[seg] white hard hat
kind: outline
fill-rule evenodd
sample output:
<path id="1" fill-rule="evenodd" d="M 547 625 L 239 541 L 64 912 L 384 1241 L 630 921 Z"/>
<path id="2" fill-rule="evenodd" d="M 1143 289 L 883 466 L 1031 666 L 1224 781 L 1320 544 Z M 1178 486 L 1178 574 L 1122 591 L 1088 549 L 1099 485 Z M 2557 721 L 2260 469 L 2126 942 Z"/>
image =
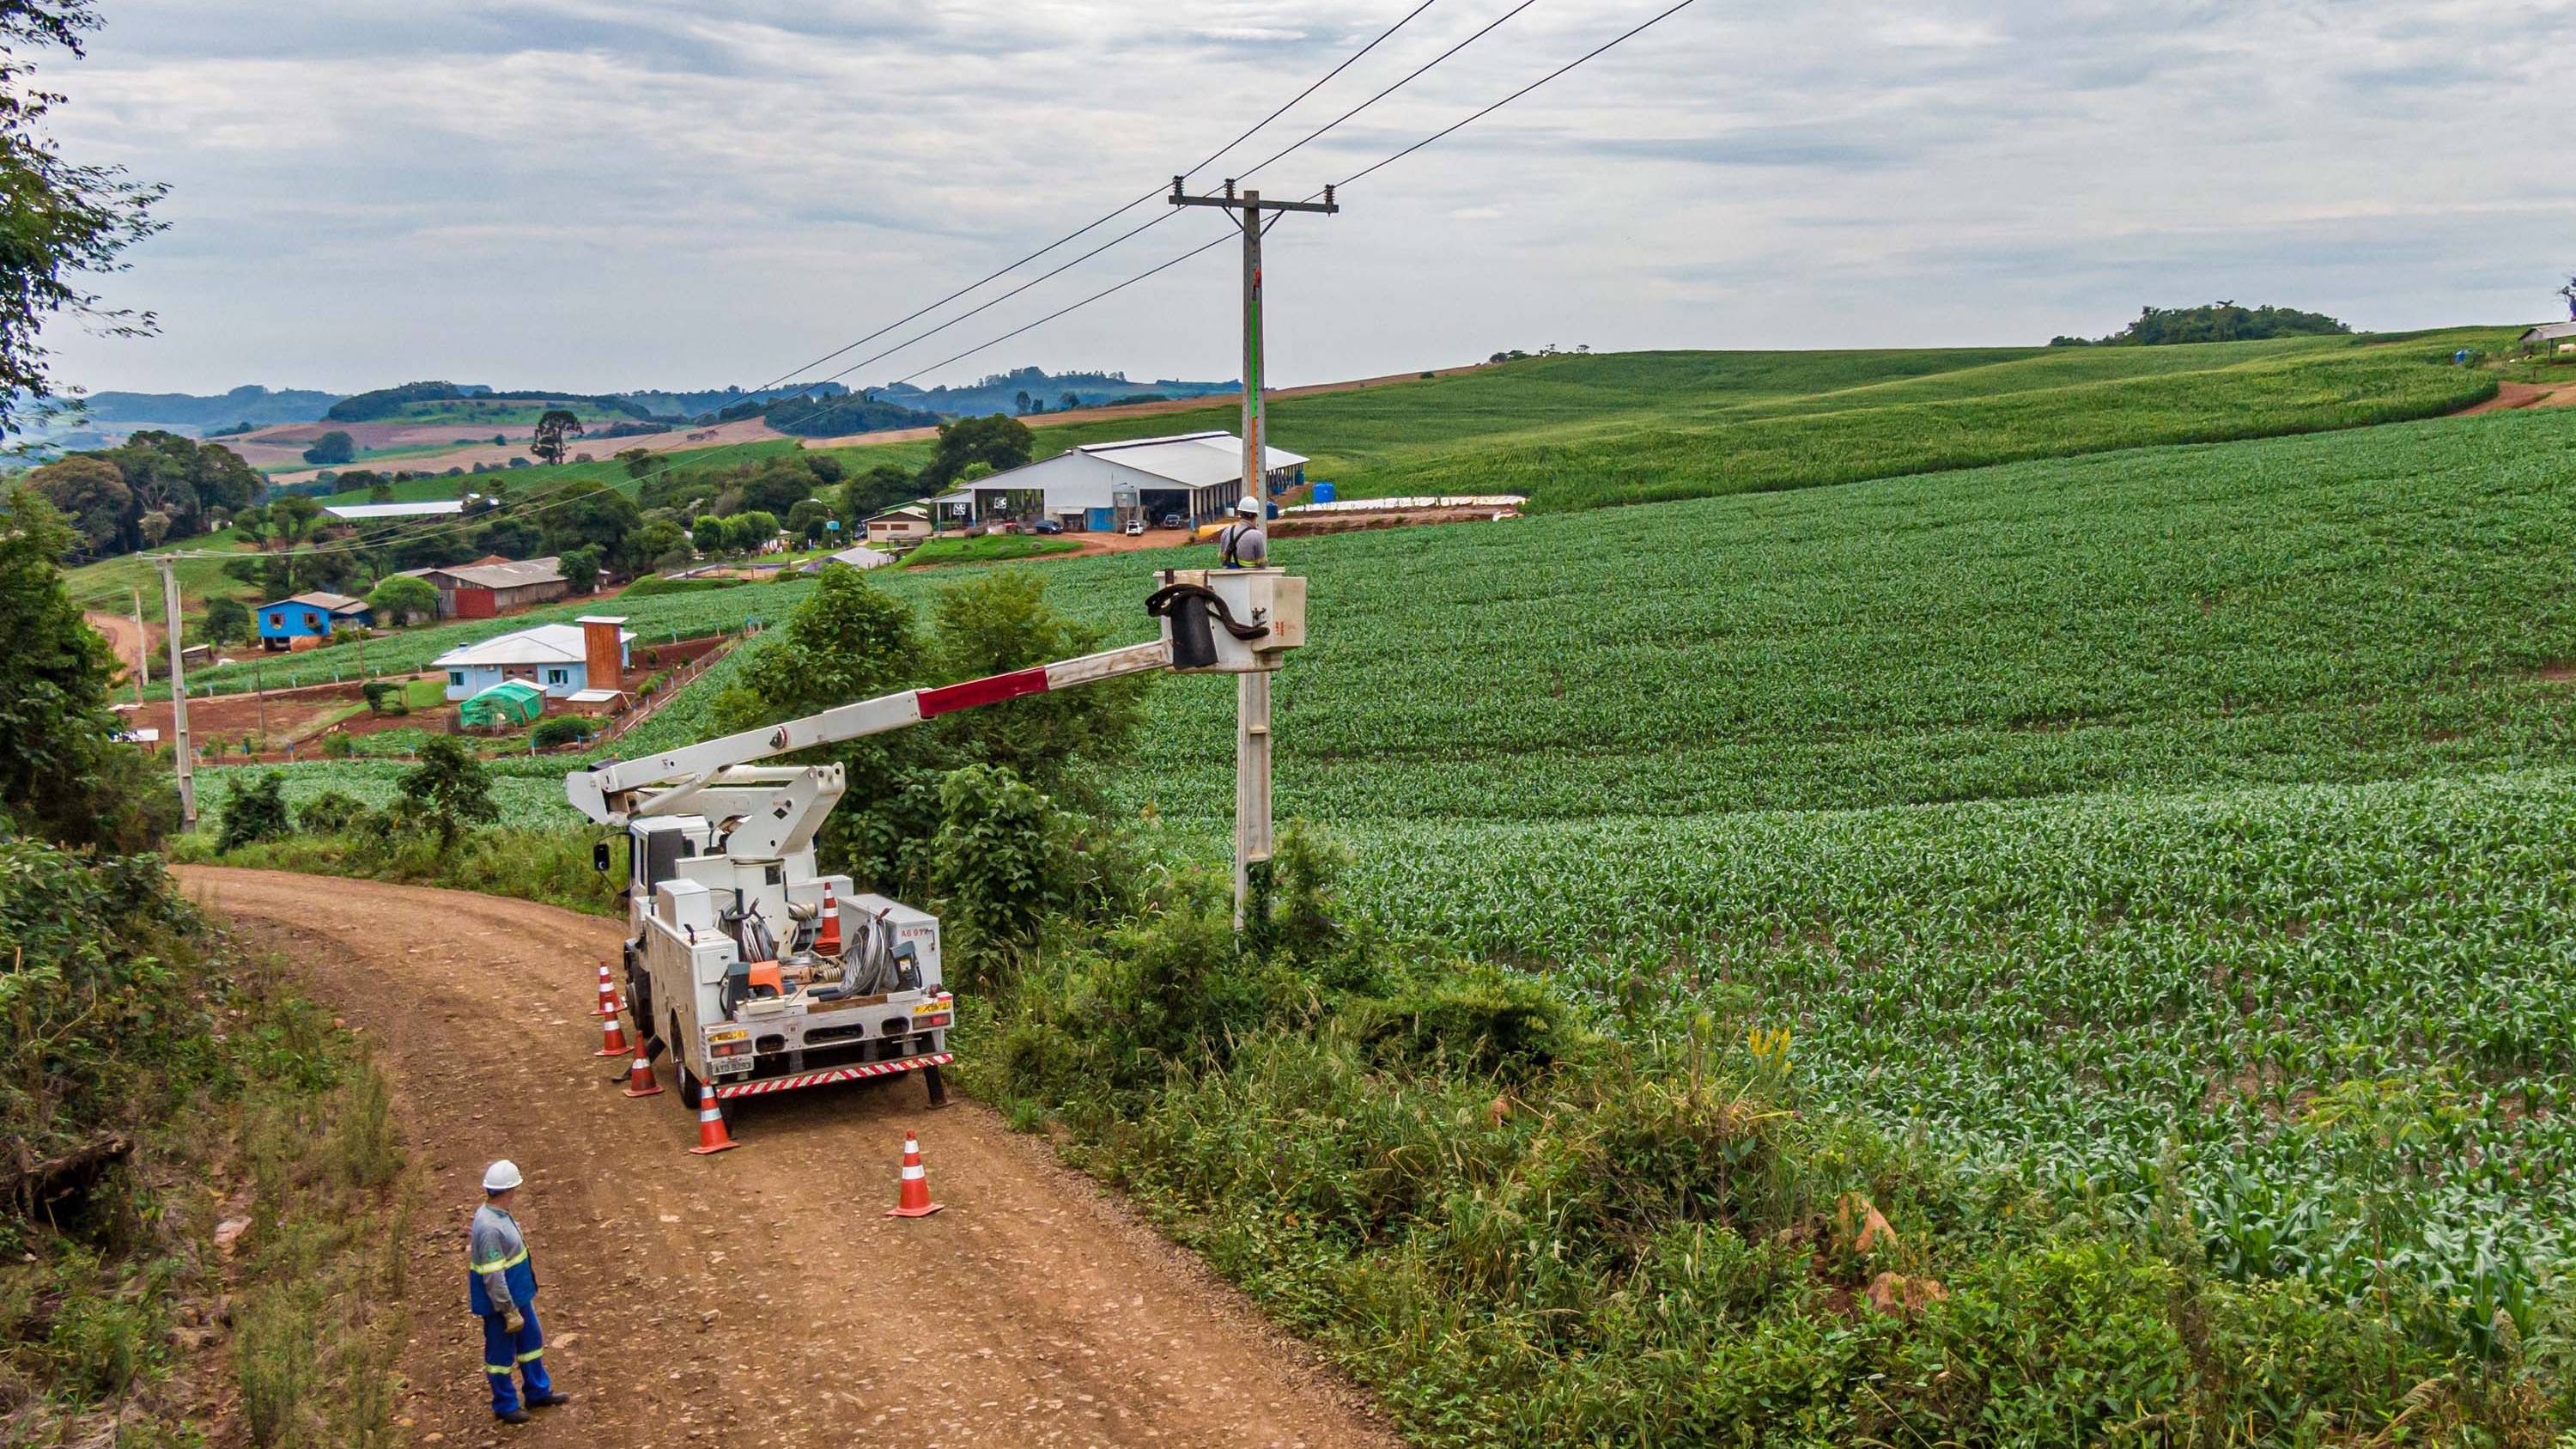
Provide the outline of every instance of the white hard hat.
<path id="1" fill-rule="evenodd" d="M 523 1180 L 521 1172 L 511 1160 L 503 1159 L 494 1162 L 487 1168 L 481 1183 L 488 1194 L 515 1189 L 521 1185 Z"/>
<path id="2" fill-rule="evenodd" d="M 1235 507 L 1238 512 L 1258 517 L 1262 511 L 1262 506 L 1258 500 L 1254 498 L 1246 497 L 1239 500 Z"/>

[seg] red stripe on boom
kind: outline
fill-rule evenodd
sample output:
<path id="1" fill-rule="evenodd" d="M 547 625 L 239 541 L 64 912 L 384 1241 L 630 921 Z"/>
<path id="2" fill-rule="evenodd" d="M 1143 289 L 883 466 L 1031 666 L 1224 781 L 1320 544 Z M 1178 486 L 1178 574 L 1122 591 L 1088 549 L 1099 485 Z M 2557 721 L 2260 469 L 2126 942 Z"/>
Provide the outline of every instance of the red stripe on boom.
<path id="1" fill-rule="evenodd" d="M 963 682 L 955 685 L 919 690 L 917 698 L 918 713 L 925 719 L 949 712 L 988 704 L 1025 695 L 1048 691 L 1046 668 L 1039 667 Z"/>

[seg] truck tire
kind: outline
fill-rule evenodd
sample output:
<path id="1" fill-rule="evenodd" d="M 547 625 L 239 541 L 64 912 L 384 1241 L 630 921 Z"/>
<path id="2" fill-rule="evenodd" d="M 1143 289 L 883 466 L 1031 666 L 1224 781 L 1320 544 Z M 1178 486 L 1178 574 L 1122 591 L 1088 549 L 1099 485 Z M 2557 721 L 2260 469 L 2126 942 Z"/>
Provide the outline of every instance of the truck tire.
<path id="1" fill-rule="evenodd" d="M 689 1070 L 682 1055 L 673 1048 L 672 1055 L 674 1068 L 678 1083 L 681 1105 L 693 1113 L 699 1108 L 699 1081 Z M 680 1039 L 677 1020 L 674 1016 L 670 1023 L 670 1042 L 676 1044 Z"/>

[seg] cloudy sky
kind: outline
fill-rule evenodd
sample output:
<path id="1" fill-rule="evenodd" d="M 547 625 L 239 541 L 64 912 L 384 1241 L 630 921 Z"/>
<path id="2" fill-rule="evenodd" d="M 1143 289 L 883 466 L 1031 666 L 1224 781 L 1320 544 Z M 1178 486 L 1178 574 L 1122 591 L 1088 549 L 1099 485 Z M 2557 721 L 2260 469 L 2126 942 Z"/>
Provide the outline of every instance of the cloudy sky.
<path id="1" fill-rule="evenodd" d="M 159 313 L 162 335 L 139 342 L 53 332 L 64 380 L 93 388 L 214 390 L 244 382 L 354 390 L 420 377 L 591 390 L 772 380 L 1168 180 L 1381 32 L 1417 0 L 726 0 L 99 0 L 108 24 L 85 61 L 48 65 L 66 149 L 169 185 L 168 231 L 137 250 L 109 300 Z M 2013 343 L 2116 329 L 2145 302 L 2280 301 L 2383 329 L 2541 319 L 2576 257 L 2576 146 L 2564 119 L 2576 0 L 2058 0 L 1790 6 L 1699 0 L 1655 29 L 1474 126 L 1350 187 L 1340 217 L 1291 217 L 1270 236 L 1271 376 L 1284 384 L 1459 363 L 1505 347 L 1786 347 Z M 934 364 L 1209 239 L 1219 219 L 1191 211 L 849 380 L 947 380 L 1024 364 L 1124 368 L 1133 376 L 1235 376 L 1234 262 L 1224 247 L 986 352 Z M 1253 179 L 1275 195 L 1342 179 L 1626 29 L 1670 0 L 1538 0 L 1448 62 Z M 1197 179 L 1240 174 L 1503 13 L 1517 0 L 1438 0 L 1390 41 Z"/>

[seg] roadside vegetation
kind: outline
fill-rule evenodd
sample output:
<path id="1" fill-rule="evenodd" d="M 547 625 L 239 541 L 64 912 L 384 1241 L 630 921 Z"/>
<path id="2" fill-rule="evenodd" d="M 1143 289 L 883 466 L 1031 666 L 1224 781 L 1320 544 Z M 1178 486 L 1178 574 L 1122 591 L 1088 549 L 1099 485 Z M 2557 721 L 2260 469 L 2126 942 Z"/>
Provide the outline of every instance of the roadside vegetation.
<path id="1" fill-rule="evenodd" d="M 989 534 L 981 537 L 933 538 L 907 552 L 902 563 L 907 569 L 959 563 L 995 563 L 1076 552 L 1083 546 L 1077 540 L 1039 535 Z"/>
<path id="2" fill-rule="evenodd" d="M 0 1065 L 0 1144 L 0 1409 L 13 1443 L 202 1444 L 230 1405 L 257 1446 L 392 1443 L 392 1362 L 404 1338 L 400 1276 L 412 1191 L 381 1082 L 354 1041 L 281 979 L 220 940 L 179 896 L 153 851 L 176 815 L 166 777 L 115 734 L 104 700 L 111 661 L 70 601 L 53 566 L 69 529 L 39 495 L 20 493 L 0 518 L 0 736 Z"/>

